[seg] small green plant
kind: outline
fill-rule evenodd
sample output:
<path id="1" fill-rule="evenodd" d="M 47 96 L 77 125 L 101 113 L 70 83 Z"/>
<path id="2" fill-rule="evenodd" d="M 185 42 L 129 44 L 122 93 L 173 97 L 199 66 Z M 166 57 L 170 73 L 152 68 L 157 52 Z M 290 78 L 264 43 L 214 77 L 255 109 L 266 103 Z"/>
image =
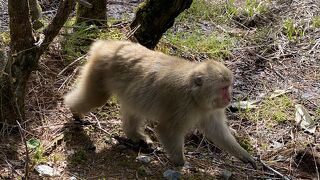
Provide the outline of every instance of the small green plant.
<path id="1" fill-rule="evenodd" d="M 284 22 L 284 28 L 286 35 L 290 41 L 291 40 L 292 40 L 295 33 L 296 29 L 294 25 L 294 23 L 292 19 L 286 19 Z"/>
<path id="2" fill-rule="evenodd" d="M 289 18 L 290 19 L 286 19 L 283 24 L 283 27 L 286 35 L 290 41 L 295 40 L 299 37 L 300 37 L 304 36 L 305 32 L 302 26 L 298 27 L 300 26 L 295 25 L 294 21 L 293 20 Z"/>
<path id="3" fill-rule="evenodd" d="M 316 119 L 319 119 L 320 117 L 320 107 L 318 107 L 315 112 L 316 112 Z"/>
<path id="4" fill-rule="evenodd" d="M 250 139 L 246 138 L 242 137 L 244 138 L 241 138 L 237 137 L 237 139 L 239 143 L 241 146 L 242 147 L 249 152 L 253 152 L 253 145 L 252 147 Z"/>
<path id="5" fill-rule="evenodd" d="M 37 164 L 42 163 L 47 161 L 47 159 L 44 155 L 44 149 L 41 144 L 40 140 L 36 139 L 33 139 L 33 138 L 27 141 L 27 147 L 33 150 L 34 153 L 31 159 L 33 163 L 33 164 Z"/>
<path id="6" fill-rule="evenodd" d="M 315 28 L 320 28 L 320 16 L 314 16 L 312 19 L 312 27 Z"/>
<path id="7" fill-rule="evenodd" d="M 76 152 L 75 153 L 72 158 L 72 162 L 76 164 L 82 163 L 86 161 L 88 159 L 87 154 L 84 150 L 80 150 Z"/>

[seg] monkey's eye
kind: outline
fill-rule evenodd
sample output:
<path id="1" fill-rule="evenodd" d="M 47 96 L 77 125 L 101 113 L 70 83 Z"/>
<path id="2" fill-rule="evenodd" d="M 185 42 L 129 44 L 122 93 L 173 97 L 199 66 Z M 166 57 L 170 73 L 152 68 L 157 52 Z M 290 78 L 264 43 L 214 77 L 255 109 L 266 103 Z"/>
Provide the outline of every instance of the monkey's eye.
<path id="1" fill-rule="evenodd" d="M 200 86 L 202 86 L 203 82 L 203 80 L 202 76 L 196 76 L 194 79 L 194 81 L 195 85 Z"/>

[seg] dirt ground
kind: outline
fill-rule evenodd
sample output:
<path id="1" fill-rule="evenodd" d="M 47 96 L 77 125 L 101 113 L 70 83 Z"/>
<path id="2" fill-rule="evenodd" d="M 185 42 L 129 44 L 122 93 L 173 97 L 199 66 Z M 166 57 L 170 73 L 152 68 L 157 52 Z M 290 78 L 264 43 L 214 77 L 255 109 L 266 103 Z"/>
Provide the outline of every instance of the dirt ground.
<path id="1" fill-rule="evenodd" d="M 200 21 L 200 28 L 205 26 L 205 30 L 216 31 L 220 33 L 239 34 L 243 37 L 241 41 L 223 61 L 234 73 L 235 77 L 233 101 L 258 101 L 258 109 L 248 109 L 241 111 L 228 110 L 229 126 L 236 131 L 236 135 L 239 140 L 257 159 L 258 169 L 256 170 L 224 152 L 220 150 L 201 136 L 197 131 L 191 132 L 187 137 L 185 154 L 191 167 L 174 167 L 167 159 L 160 144 L 157 140 L 153 124 L 147 126 L 146 131 L 155 141 L 155 148 L 151 152 L 132 144 L 121 141 L 118 137 L 124 137 L 121 127 L 121 118 L 117 102 L 112 99 L 104 106 L 86 116 L 87 124 L 78 124 L 73 121 L 70 111 L 64 106 L 62 101 L 63 95 L 71 88 L 80 67 L 84 60 L 73 64 L 65 60 L 60 37 L 51 45 L 47 53 L 41 57 L 38 71 L 34 72 L 30 78 L 26 101 L 27 109 L 27 121 L 23 124 L 26 128 L 23 133 L 26 140 L 37 139 L 41 144 L 39 148 L 30 150 L 26 153 L 25 144 L 20 135 L 9 135 L 5 132 L 1 132 L 0 143 L 0 179 L 20 179 L 29 170 L 30 179 L 163 179 L 163 173 L 170 168 L 181 173 L 182 179 L 315 179 L 319 179 L 320 167 L 320 131 L 318 122 L 315 132 L 311 134 L 300 129 L 295 123 L 295 104 L 302 104 L 308 111 L 316 122 L 320 120 L 320 28 L 314 29 L 304 28 L 305 35 L 295 42 L 288 41 L 284 34 L 278 31 L 280 21 L 278 17 L 290 17 L 299 22 L 306 22 L 311 16 L 320 15 L 319 0 L 310 0 L 296 1 L 272 1 L 269 13 L 264 16 L 256 16 L 246 19 L 236 18 L 229 24 L 209 24 Z M 139 1 L 125 1 L 117 0 L 108 2 L 108 16 L 120 21 L 124 15 L 127 20 L 123 26 L 119 26 L 120 31 L 127 31 L 125 26 L 134 16 L 134 8 L 138 6 Z M 42 177 L 33 169 L 40 164 L 46 164 L 55 169 L 60 174 L 56 177 Z M 8 17 L 6 11 L 6 0 L 0 0 L 1 4 L 0 20 L 1 32 L 8 32 Z M 44 1 L 42 1 L 45 12 L 46 18 L 50 19 L 51 14 L 57 7 L 57 1 Z M 274 114 L 268 113 L 280 109 L 284 101 L 289 103 L 284 110 L 285 117 L 280 119 L 280 123 L 273 120 Z M 182 55 L 190 60 L 202 60 L 208 56 L 205 54 L 189 52 Z M 276 90 L 284 90 L 286 93 L 275 100 L 268 100 Z M 135 159 L 140 155 L 146 155 L 151 158 L 150 162 L 144 163 Z M 176 46 L 163 39 L 158 46 L 166 46 L 174 50 Z M 268 31 L 258 37 L 258 29 L 263 26 L 269 27 Z M 177 22 L 172 29 L 185 29 Z M 24 167 L 27 161 L 28 168 Z M 253 37 L 258 40 L 252 41 Z"/>

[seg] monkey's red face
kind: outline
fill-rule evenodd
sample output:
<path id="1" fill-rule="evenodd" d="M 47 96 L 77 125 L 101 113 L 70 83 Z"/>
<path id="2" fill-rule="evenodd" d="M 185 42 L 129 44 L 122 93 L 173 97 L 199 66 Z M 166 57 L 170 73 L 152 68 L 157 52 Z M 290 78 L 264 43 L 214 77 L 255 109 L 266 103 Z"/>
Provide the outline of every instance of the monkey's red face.
<path id="1" fill-rule="evenodd" d="M 233 77 L 231 71 L 225 67 L 221 65 L 218 68 L 218 64 L 214 66 L 206 69 L 206 71 L 196 73 L 193 77 L 193 87 L 192 89 L 194 98 L 198 106 L 203 109 L 210 110 L 219 108 L 223 108 L 227 107 L 230 103 L 231 99 L 231 93 Z"/>
<path id="2" fill-rule="evenodd" d="M 231 88 L 230 86 L 226 86 L 220 89 L 220 96 L 221 102 L 220 102 L 217 104 L 223 107 L 224 107 L 228 106 L 231 101 Z"/>
<path id="3" fill-rule="evenodd" d="M 224 108 L 228 106 L 230 104 L 231 100 L 231 86 L 223 86 L 225 87 L 211 88 L 204 88 L 206 87 L 199 88 L 196 92 L 195 90 L 194 98 L 197 103 L 197 105 L 203 109 L 206 109 L 210 111 L 219 108 Z"/>

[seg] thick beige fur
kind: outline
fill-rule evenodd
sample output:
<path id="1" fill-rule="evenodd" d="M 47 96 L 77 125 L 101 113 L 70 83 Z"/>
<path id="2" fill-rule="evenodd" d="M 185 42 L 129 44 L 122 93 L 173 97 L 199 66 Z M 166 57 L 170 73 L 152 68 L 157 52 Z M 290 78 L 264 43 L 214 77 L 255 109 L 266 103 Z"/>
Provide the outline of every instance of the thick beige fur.
<path id="1" fill-rule="evenodd" d="M 226 124 L 225 107 L 230 103 L 232 76 L 232 72 L 221 63 L 216 61 L 210 60 L 200 63 L 191 62 L 186 60 L 150 50 L 138 44 L 126 41 L 97 41 L 92 45 L 89 58 L 82 71 L 74 89 L 65 96 L 65 103 L 76 116 L 81 116 L 95 108 L 104 105 L 111 95 L 116 95 L 120 102 L 123 119 L 123 128 L 126 135 L 134 141 L 142 140 L 148 143 L 152 143 L 151 139 L 144 133 L 144 120 L 149 119 L 158 122 L 157 130 L 160 140 L 168 154 L 171 161 L 178 165 L 182 165 L 185 161 L 184 150 L 184 135 L 192 128 L 197 127 L 201 129 L 206 137 L 220 147 L 243 161 L 255 165 L 253 158 L 240 146 L 230 132 Z"/>

